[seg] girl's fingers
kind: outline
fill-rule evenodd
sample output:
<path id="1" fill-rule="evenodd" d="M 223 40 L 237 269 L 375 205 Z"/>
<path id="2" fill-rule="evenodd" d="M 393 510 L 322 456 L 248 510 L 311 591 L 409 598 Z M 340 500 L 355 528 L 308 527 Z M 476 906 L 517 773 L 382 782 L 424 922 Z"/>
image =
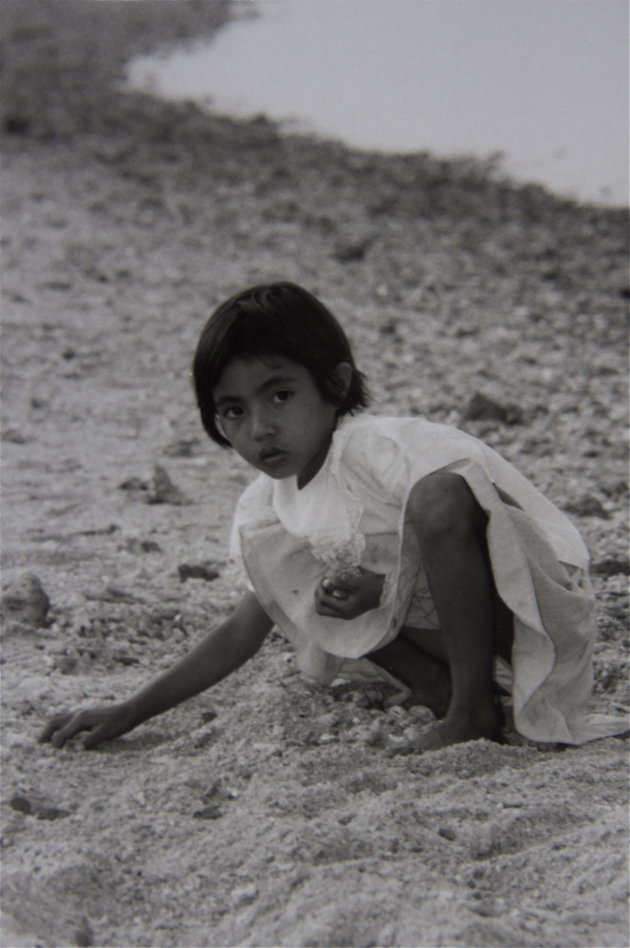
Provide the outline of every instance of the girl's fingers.
<path id="1" fill-rule="evenodd" d="M 343 619 L 347 618 L 348 606 L 348 602 L 340 602 L 331 598 L 320 598 L 317 602 L 317 611 L 320 615 L 334 618 Z"/>
<path id="2" fill-rule="evenodd" d="M 43 743 L 51 740 L 55 733 L 66 725 L 69 720 L 73 717 L 73 713 L 63 713 L 52 718 L 46 725 L 38 738 L 39 742 Z"/>
<path id="3" fill-rule="evenodd" d="M 318 607 L 317 611 L 319 615 L 334 618 L 343 618 L 343 614 L 337 609 L 322 605 Z"/>
<path id="4" fill-rule="evenodd" d="M 315 600 L 316 610 L 319 615 L 337 618 L 341 616 L 338 603 L 333 599 L 325 594 L 322 593 L 320 589 L 316 589 Z"/>
<path id="5" fill-rule="evenodd" d="M 58 749 L 63 747 L 66 741 L 70 739 L 76 732 L 76 728 L 72 728 L 68 724 L 67 726 L 56 731 L 51 738 L 51 743 Z"/>
<path id="6" fill-rule="evenodd" d="M 57 730 L 52 736 L 52 742 L 56 748 L 62 748 L 66 742 L 71 739 L 78 733 L 91 727 L 92 723 L 82 711 L 70 716 L 68 722 L 62 727 Z"/>
<path id="7" fill-rule="evenodd" d="M 124 706 L 99 707 L 87 708 L 74 713 L 67 713 L 58 715 L 51 719 L 45 727 L 40 736 L 39 741 L 50 741 L 56 748 L 62 748 L 67 742 L 83 731 L 88 732 L 82 742 L 85 749 L 91 749 L 103 741 L 116 738 L 131 728 Z"/>

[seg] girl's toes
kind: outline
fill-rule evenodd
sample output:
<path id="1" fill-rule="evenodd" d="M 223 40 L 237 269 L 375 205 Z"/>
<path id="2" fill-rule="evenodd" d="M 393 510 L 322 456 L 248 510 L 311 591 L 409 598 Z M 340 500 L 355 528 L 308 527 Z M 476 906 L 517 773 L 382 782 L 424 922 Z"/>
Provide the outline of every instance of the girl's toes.
<path id="1" fill-rule="evenodd" d="M 418 740 L 406 740 L 406 741 L 398 743 L 387 749 L 386 754 L 387 757 L 392 758 L 398 756 L 408 756 L 414 754 L 421 754 L 422 750 L 419 745 Z"/>

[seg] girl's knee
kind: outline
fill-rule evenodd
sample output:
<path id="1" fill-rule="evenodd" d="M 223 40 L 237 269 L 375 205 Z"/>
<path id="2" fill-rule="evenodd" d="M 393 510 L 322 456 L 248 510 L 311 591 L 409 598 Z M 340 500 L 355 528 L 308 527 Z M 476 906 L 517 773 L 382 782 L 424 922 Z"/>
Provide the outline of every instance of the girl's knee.
<path id="1" fill-rule="evenodd" d="M 473 535 L 477 536 L 484 530 L 487 518 L 464 479 L 460 475 L 448 472 L 436 472 L 423 478 L 413 488 L 407 510 L 423 540 L 434 543 L 445 538 L 463 538 Z"/>

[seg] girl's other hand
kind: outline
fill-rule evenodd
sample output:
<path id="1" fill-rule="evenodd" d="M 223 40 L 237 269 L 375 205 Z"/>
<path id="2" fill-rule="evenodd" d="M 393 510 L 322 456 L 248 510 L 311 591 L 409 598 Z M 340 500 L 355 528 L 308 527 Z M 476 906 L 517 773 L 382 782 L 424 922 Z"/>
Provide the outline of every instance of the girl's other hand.
<path id="1" fill-rule="evenodd" d="M 39 737 L 40 742 L 49 742 L 61 749 L 65 743 L 83 731 L 89 732 L 83 741 L 83 748 L 91 749 L 103 741 L 113 739 L 132 729 L 134 724 L 131 708 L 125 703 L 103 707 L 88 708 L 77 712 L 68 712 L 57 715 L 50 720 Z"/>
<path id="2" fill-rule="evenodd" d="M 379 606 L 384 584 L 385 576 L 358 567 L 350 571 L 340 571 L 328 574 L 320 581 L 315 593 L 315 603 L 317 613 L 324 616 L 349 620 Z"/>

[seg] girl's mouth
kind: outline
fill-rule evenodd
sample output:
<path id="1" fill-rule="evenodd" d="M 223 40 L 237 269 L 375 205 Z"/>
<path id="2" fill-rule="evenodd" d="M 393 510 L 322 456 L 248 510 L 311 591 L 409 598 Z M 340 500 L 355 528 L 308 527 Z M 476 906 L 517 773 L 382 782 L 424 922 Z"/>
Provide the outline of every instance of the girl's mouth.
<path id="1" fill-rule="evenodd" d="M 281 463 L 286 459 L 287 453 L 280 449 L 270 448 L 261 452 L 260 457 L 260 461 L 261 465 L 273 467 Z"/>

